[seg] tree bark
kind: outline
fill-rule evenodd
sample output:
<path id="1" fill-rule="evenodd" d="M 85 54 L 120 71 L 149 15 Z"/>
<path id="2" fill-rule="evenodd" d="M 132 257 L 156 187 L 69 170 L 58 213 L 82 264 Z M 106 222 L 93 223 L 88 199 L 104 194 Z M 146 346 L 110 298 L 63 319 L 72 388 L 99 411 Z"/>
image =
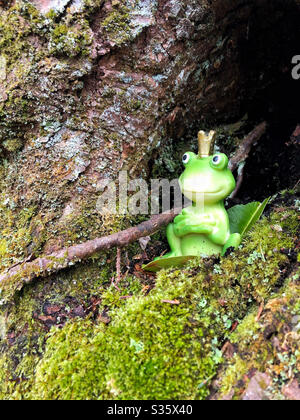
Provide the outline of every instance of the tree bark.
<path id="1" fill-rule="evenodd" d="M 195 135 L 200 128 L 214 128 L 217 121 L 229 121 L 241 114 L 241 105 L 251 94 L 246 88 L 247 76 L 241 69 L 240 43 L 249 36 L 250 18 L 255 8 L 263 11 L 267 3 L 255 0 L 248 2 L 242 0 L 186 1 L 161 0 L 123 1 L 101 0 L 85 3 L 81 1 L 32 0 L 29 4 L 19 1 L 3 4 L 1 13 L 0 136 L 3 161 L 1 176 L 4 206 L 17 221 L 24 209 L 31 209 L 30 238 L 23 250 L 25 256 L 59 249 L 75 241 L 65 226 L 82 215 L 86 219 L 95 208 L 99 187 L 103 181 L 116 179 L 121 169 L 129 171 L 130 176 L 147 177 L 151 169 L 151 163 L 169 141 L 174 145 L 182 136 Z M 98 222 L 86 234 L 92 238 L 106 233 L 102 223 Z M 7 228 L 7 221 L 3 221 L 2 229 Z"/>
<path id="2" fill-rule="evenodd" d="M 215 129 L 221 132 L 223 127 L 241 119 L 256 104 L 252 101 L 284 73 L 290 58 L 284 46 L 292 28 L 286 29 L 287 16 L 296 18 L 300 1 L 236 0 L 15 0 L 0 2 L 0 275 L 3 281 L 0 286 L 0 373 L 0 392 L 1 396 L 3 357 L 8 359 L 9 383 L 22 383 L 24 354 L 38 359 L 46 334 L 53 325 L 63 326 L 68 319 L 87 316 L 95 303 L 101 300 L 102 286 L 110 283 L 112 272 L 111 257 L 72 266 L 74 262 L 93 255 L 95 251 L 127 243 L 129 231 L 131 240 L 152 232 L 153 225 L 126 214 L 106 217 L 97 211 L 96 205 L 103 182 L 114 181 L 122 169 L 132 178 L 150 178 L 163 160 L 167 169 L 167 177 L 175 176 L 180 147 L 191 147 L 199 129 Z M 218 146 L 226 153 L 236 151 L 240 142 L 226 131 L 218 139 Z M 263 119 L 258 117 L 241 133 L 240 138 Z M 161 227 L 172 219 L 173 213 L 161 216 Z M 32 282 L 42 273 L 48 277 L 42 282 Z M 246 148 L 233 166 L 249 154 Z M 263 124 L 254 135 L 261 135 L 264 129 Z M 8 302 L 1 297 L 5 295 L 13 298 Z M 125 231 L 120 239 L 119 231 Z"/>
<path id="3" fill-rule="evenodd" d="M 127 170 L 131 177 L 146 177 L 150 175 L 153 162 L 162 154 L 169 165 L 176 158 L 168 155 L 167 144 L 175 145 L 182 139 L 195 138 L 198 130 L 216 128 L 218 122 L 230 121 L 241 116 L 244 104 L 276 76 L 272 72 L 259 81 L 260 70 L 253 56 L 251 61 L 256 70 L 255 88 L 248 81 L 254 69 L 244 69 L 242 55 L 247 53 L 247 42 L 252 45 L 257 37 L 256 25 L 261 25 L 260 37 L 281 23 L 266 20 L 262 25 L 263 17 L 278 10 L 266 1 L 250 0 L 178 1 L 170 0 L 113 1 L 109 0 L 81 1 L 33 0 L 29 2 L 15 1 L 2 3 L 0 23 L 1 34 L 0 77 L 0 138 L 3 161 L 1 168 L 1 190 L 3 198 L 3 213 L 1 229 L 5 231 L 8 242 L 19 233 L 15 227 L 21 224 L 27 233 L 24 243 L 9 247 L 9 261 L 0 270 L 29 256 L 53 252 L 79 240 L 74 233 L 86 220 L 83 233 L 85 240 L 110 233 L 95 208 L 100 186 L 104 181 L 116 179 L 120 170 Z M 25 209 L 29 212 L 27 223 L 23 222 Z M 267 47 L 261 44 L 261 55 Z M 271 57 L 267 66 L 273 66 Z M 245 51 L 240 48 L 246 42 Z"/>

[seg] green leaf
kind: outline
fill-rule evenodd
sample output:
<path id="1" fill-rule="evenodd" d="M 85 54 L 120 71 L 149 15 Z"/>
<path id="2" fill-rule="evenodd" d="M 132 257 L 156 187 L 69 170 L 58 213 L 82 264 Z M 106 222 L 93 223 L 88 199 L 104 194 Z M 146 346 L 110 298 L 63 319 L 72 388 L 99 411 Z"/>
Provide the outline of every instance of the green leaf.
<path id="1" fill-rule="evenodd" d="M 270 197 L 263 201 L 263 203 L 257 202 L 253 202 L 246 205 L 238 205 L 231 208 L 228 211 L 229 220 L 230 224 L 230 229 L 231 233 L 238 233 L 242 236 L 246 234 L 259 219 L 263 212 L 270 199 Z"/>
<path id="2" fill-rule="evenodd" d="M 193 256 L 178 256 L 180 257 L 161 258 L 153 261 L 148 264 L 143 266 L 144 271 L 156 272 L 162 269 L 165 269 L 173 267 L 175 268 L 180 267 L 192 259 L 196 257 Z"/>

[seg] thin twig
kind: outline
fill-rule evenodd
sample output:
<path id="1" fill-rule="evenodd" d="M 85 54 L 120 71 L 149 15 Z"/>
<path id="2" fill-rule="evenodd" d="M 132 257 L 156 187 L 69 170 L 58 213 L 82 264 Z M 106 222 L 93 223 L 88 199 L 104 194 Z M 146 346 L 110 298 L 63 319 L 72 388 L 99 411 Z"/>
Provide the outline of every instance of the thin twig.
<path id="1" fill-rule="evenodd" d="M 121 290 L 115 282 L 115 278 L 113 276 L 111 280 L 111 285 L 115 287 L 119 293 L 120 291 L 121 293 Z"/>
<path id="2" fill-rule="evenodd" d="M 259 308 L 258 313 L 256 317 L 256 322 L 258 322 L 261 316 L 264 309 L 264 301 L 262 301 Z"/>
<path id="3" fill-rule="evenodd" d="M 232 171 L 236 170 L 241 162 L 244 162 L 247 158 L 254 143 L 256 143 L 262 136 L 265 132 L 267 127 L 267 123 L 266 122 L 262 122 L 251 131 L 243 140 L 235 154 L 234 154 L 230 160 L 229 165 L 229 169 Z"/>
<path id="4" fill-rule="evenodd" d="M 14 290 L 20 290 L 26 284 L 30 283 L 35 279 L 41 277 L 46 277 L 65 268 L 75 265 L 77 263 L 87 259 L 92 256 L 97 252 L 107 250 L 116 247 L 121 248 L 145 236 L 151 235 L 171 222 L 181 209 L 173 209 L 171 210 L 154 216 L 150 219 L 136 226 L 120 232 L 107 236 L 98 238 L 65 248 L 52 254 L 41 257 L 29 262 L 24 262 L 8 269 L 0 277 L 0 289 L 5 288 L 5 283 L 14 284 Z"/>
<path id="5" fill-rule="evenodd" d="M 173 305 L 178 305 L 181 303 L 176 299 L 174 300 L 163 300 L 160 302 L 164 303 L 175 304 Z"/>
<path id="6" fill-rule="evenodd" d="M 117 253 L 116 268 L 117 276 L 116 283 L 118 284 L 120 282 L 121 278 L 121 250 L 119 246 L 117 249 Z"/>
<path id="7" fill-rule="evenodd" d="M 238 173 L 237 178 L 235 190 L 231 193 L 230 198 L 232 199 L 236 197 L 240 189 L 243 182 L 244 175 L 245 163 L 246 162 L 242 162 L 238 169 Z"/>
<path id="8" fill-rule="evenodd" d="M 293 188 L 294 191 L 300 182 L 300 179 L 299 179 Z"/>
<path id="9" fill-rule="evenodd" d="M 198 385 L 198 389 L 201 389 L 202 388 L 218 374 L 216 373 L 215 373 L 208 378 Z"/>

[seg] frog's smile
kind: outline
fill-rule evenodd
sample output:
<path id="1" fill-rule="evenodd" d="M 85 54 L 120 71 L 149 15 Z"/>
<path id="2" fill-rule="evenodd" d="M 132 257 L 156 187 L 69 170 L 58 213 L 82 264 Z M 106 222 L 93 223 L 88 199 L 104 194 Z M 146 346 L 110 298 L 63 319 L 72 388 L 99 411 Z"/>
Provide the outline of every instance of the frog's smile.
<path id="1" fill-rule="evenodd" d="M 220 193 L 224 190 L 220 189 L 215 191 L 198 191 L 194 189 L 192 190 L 184 189 L 183 187 L 183 193 L 196 194 L 215 195 Z"/>

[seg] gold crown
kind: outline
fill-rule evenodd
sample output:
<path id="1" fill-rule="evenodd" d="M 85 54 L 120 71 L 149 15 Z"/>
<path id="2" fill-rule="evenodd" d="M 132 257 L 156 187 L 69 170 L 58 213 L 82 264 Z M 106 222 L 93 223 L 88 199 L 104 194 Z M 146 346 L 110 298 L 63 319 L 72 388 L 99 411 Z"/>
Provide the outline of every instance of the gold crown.
<path id="1" fill-rule="evenodd" d="M 198 144 L 199 150 L 198 152 L 200 157 L 203 158 L 210 156 L 213 152 L 215 140 L 216 132 L 212 130 L 211 130 L 208 135 L 203 131 L 199 131 L 198 136 Z"/>

